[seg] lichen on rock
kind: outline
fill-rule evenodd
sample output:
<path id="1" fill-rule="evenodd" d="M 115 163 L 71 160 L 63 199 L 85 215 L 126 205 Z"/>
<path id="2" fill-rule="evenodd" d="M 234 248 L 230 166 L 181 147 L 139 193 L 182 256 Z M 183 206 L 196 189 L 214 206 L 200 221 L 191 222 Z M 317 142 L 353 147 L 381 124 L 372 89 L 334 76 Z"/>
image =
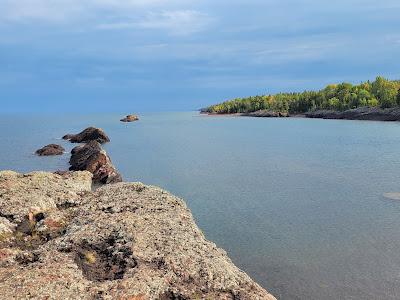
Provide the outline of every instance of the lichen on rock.
<path id="1" fill-rule="evenodd" d="M 104 186 L 94 191 L 90 190 L 91 174 L 87 172 L 73 172 L 60 175 L 49 173 L 33 173 L 25 175 L 12 172 L 0 172 L 0 236 L 3 232 L 6 239 L 21 239 L 28 242 L 34 237 L 42 241 L 33 247 L 27 247 L 23 244 L 14 242 L 0 244 L 0 290 L 4 299 L 24 298 L 37 299 L 225 299 L 275 299 L 234 265 L 225 252 L 206 239 L 195 223 L 189 210 L 182 200 L 159 188 L 136 183 L 120 183 Z M 72 198 L 76 206 L 61 205 Z"/>

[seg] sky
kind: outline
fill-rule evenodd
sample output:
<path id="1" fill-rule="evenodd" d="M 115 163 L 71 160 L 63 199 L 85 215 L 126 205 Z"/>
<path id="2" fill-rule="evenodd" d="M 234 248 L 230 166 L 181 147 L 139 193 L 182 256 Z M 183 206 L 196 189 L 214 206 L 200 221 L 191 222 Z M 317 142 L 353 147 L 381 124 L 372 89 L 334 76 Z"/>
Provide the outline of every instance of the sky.
<path id="1" fill-rule="evenodd" d="M 321 88 L 327 84 L 346 81 L 357 83 L 381 75 L 391 79 L 400 79 L 400 1 L 392 0 L 167 0 L 0 0 L 0 112 L 112 112 L 173 111 L 194 110 L 220 101 L 243 96 Z"/>

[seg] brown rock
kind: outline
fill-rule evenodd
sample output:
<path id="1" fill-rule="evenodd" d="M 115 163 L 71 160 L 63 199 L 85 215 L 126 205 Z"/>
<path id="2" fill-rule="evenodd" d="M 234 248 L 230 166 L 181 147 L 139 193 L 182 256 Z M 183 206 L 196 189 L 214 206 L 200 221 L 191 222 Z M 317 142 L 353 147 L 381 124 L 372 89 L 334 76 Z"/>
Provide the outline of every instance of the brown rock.
<path id="1" fill-rule="evenodd" d="M 101 147 L 99 143 L 95 141 L 91 141 L 84 145 L 78 146 L 71 150 L 70 171 L 88 171 L 93 174 L 93 183 L 98 184 L 106 184 L 119 182 L 123 181 L 121 176 L 113 165 L 110 158 L 107 154 Z"/>
<path id="2" fill-rule="evenodd" d="M 127 116 L 119 121 L 124 122 L 132 122 L 140 120 L 138 119 L 140 118 L 136 115 L 127 115 Z"/>
<path id="3" fill-rule="evenodd" d="M 156 187 L 146 186 L 140 183 L 122 183 L 104 186 L 92 192 L 88 188 L 90 177 L 88 172 L 74 172 L 65 177 L 50 173 L 35 173 L 24 175 L 11 172 L 0 172 L 0 215 L 8 217 L 0 220 L 5 237 L 12 233 L 18 242 L 0 245 L 0 290 L 2 299 L 150 299 L 212 299 L 271 300 L 276 299 L 234 265 L 225 252 L 206 239 L 195 223 L 189 210 L 182 200 Z M 25 217 L 32 212 L 30 232 L 18 233 L 19 221 L 14 217 L 25 213 Z M 69 194 L 80 199 L 75 206 L 69 207 L 54 205 Z M 31 208 L 31 201 L 43 194 L 42 204 L 50 209 L 40 214 L 36 208 Z M 37 237 L 41 239 L 41 244 L 32 243 Z"/>
<path id="4" fill-rule="evenodd" d="M 42 156 L 48 156 L 61 155 L 63 154 L 65 150 L 62 146 L 55 144 L 50 144 L 36 151 L 36 153 L 37 155 Z"/>
<path id="5" fill-rule="evenodd" d="M 64 140 L 68 140 L 73 143 L 85 143 L 91 141 L 96 141 L 101 144 L 108 142 L 110 142 L 109 138 L 102 129 L 97 128 L 93 127 L 90 127 L 77 134 L 68 134 L 63 137 Z"/>

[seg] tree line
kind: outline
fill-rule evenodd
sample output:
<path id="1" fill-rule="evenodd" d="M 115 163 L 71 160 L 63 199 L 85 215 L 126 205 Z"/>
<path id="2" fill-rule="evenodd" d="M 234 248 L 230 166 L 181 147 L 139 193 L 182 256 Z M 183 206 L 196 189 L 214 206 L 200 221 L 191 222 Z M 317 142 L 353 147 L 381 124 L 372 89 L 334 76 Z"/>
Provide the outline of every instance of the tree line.
<path id="1" fill-rule="evenodd" d="M 201 110 L 204 112 L 220 114 L 237 113 L 245 113 L 254 112 L 260 110 L 268 110 L 276 112 L 295 114 L 318 110 L 330 110 L 341 111 L 361 107 L 375 107 L 388 108 L 400 106 L 400 80 L 392 81 L 379 76 L 373 82 L 367 81 L 357 85 L 353 85 L 350 83 L 332 84 L 319 91 L 306 91 L 299 93 L 281 93 L 273 95 L 261 95 L 244 98 L 238 98 L 210 106 Z"/>

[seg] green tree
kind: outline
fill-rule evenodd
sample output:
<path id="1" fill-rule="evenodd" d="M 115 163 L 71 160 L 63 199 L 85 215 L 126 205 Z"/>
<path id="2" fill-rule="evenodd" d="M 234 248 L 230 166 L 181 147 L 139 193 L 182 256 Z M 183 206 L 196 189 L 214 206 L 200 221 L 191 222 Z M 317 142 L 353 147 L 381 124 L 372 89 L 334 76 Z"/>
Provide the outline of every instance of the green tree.
<path id="1" fill-rule="evenodd" d="M 399 87 L 396 99 L 397 105 L 400 105 L 400 89 Z"/>
<path id="2" fill-rule="evenodd" d="M 302 113 L 315 110 L 322 109 L 343 110 L 365 106 L 380 106 L 384 108 L 389 107 L 400 106 L 400 81 L 391 81 L 378 76 L 374 82 L 364 82 L 358 85 L 353 85 L 349 83 L 343 83 L 336 85 L 329 85 L 319 91 L 305 91 L 301 93 L 281 93 L 274 95 L 266 95 L 243 98 L 238 98 L 213 105 L 204 110 L 208 112 L 220 114 L 253 112 L 259 110 L 270 110 L 278 112 Z"/>
<path id="3" fill-rule="evenodd" d="M 372 83 L 372 92 L 379 102 L 380 106 L 383 108 L 387 108 L 392 107 L 396 105 L 396 99 L 398 91 L 394 82 L 391 82 L 384 78 L 380 76 L 376 78 L 375 82 Z"/>

